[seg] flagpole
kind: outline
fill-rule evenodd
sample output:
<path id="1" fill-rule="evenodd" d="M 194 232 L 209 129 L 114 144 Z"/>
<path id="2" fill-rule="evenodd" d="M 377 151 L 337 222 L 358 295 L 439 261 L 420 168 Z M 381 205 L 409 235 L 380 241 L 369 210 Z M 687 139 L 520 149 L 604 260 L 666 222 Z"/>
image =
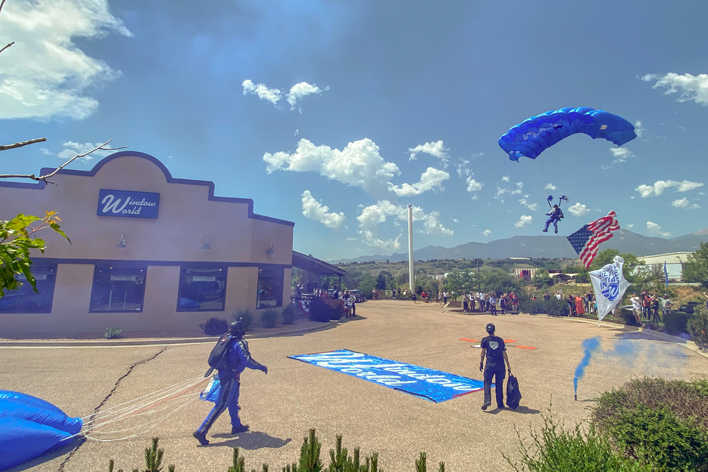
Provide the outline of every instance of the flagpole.
<path id="1" fill-rule="evenodd" d="M 414 273 L 413 250 L 413 240 L 412 221 L 413 223 L 412 214 L 412 205 L 408 203 L 408 217 L 409 249 L 409 287 L 412 294 L 414 291 Z"/>

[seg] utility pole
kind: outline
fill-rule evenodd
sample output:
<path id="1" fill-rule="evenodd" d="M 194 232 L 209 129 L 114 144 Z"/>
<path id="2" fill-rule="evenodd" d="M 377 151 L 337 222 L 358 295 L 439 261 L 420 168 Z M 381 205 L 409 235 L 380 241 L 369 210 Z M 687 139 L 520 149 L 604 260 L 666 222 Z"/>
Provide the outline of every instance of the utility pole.
<path id="1" fill-rule="evenodd" d="M 414 272 L 413 249 L 413 234 L 412 225 L 413 221 L 412 214 L 412 205 L 408 203 L 408 221 L 409 243 L 409 287 L 412 294 L 414 291 Z"/>

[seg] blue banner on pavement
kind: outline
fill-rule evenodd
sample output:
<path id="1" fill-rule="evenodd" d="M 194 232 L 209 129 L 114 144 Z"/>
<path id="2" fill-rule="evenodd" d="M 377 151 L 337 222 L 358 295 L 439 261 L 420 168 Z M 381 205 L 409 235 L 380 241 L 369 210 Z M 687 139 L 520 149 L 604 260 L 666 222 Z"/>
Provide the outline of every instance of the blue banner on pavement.
<path id="1" fill-rule="evenodd" d="M 483 389 L 484 382 L 436 370 L 395 361 L 348 350 L 338 350 L 329 352 L 290 356 L 291 358 L 363 379 L 394 389 L 398 390 L 436 402 L 442 402 L 465 394 Z"/>

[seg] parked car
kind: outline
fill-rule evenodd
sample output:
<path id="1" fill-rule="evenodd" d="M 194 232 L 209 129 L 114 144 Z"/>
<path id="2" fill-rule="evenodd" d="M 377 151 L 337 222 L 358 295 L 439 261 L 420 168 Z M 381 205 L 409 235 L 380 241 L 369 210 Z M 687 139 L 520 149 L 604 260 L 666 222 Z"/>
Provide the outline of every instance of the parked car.
<path id="1" fill-rule="evenodd" d="M 351 292 L 355 297 L 355 299 L 357 303 L 361 303 L 365 301 L 365 298 L 363 294 L 360 290 L 350 290 L 350 294 Z"/>

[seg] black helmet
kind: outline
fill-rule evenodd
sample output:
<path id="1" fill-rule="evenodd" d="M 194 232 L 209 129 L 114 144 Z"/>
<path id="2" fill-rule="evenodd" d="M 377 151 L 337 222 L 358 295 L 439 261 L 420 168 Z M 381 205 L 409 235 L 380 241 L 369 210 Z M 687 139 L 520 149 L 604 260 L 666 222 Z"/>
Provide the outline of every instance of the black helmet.
<path id="1" fill-rule="evenodd" d="M 245 333 L 245 328 L 243 320 L 243 318 L 239 318 L 239 319 L 229 324 L 229 333 L 235 336 L 242 337 Z"/>
<path id="2" fill-rule="evenodd" d="M 486 330 L 489 334 L 493 334 L 495 331 L 495 325 L 491 323 L 490 323 L 486 325 Z"/>

